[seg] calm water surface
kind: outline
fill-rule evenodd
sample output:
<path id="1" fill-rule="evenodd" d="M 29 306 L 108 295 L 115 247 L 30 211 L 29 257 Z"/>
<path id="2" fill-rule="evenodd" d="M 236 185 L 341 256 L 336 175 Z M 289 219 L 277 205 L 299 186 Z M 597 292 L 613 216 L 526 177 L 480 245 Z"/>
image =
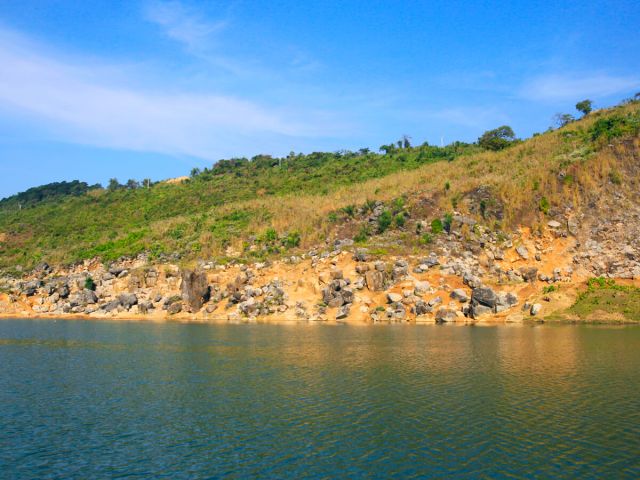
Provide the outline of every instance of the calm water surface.
<path id="1" fill-rule="evenodd" d="M 0 321 L 0 478 L 7 478 L 276 478 L 640 478 L 640 328 L 554 327 L 443 327 L 219 326 L 114 322 L 5 320 Z"/>

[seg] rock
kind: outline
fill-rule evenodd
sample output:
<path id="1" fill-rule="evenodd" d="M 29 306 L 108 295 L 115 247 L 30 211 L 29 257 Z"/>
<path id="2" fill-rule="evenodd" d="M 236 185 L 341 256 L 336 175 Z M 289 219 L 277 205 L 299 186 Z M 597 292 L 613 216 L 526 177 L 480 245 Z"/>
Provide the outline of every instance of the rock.
<path id="1" fill-rule="evenodd" d="M 209 301 L 211 291 L 207 279 L 206 273 L 202 272 L 197 272 L 189 270 L 183 270 L 181 276 L 181 292 L 182 298 L 186 305 L 188 310 L 193 313 L 198 311 L 202 308 L 203 304 Z M 241 280 L 243 284 L 249 279 L 245 272 L 241 272 L 245 274 Z"/>
<path id="2" fill-rule="evenodd" d="M 149 311 L 154 309 L 153 303 L 149 302 L 140 302 L 138 305 L 138 309 L 139 313 L 143 314 L 147 314 Z"/>
<path id="3" fill-rule="evenodd" d="M 457 300 L 462 303 L 464 303 L 468 302 L 469 298 L 466 292 L 462 289 L 455 289 L 450 293 L 450 297 L 455 300 Z"/>
<path id="4" fill-rule="evenodd" d="M 388 293 L 387 294 L 387 299 L 388 303 L 394 303 L 401 302 L 403 297 L 399 294 L 390 292 Z"/>
<path id="5" fill-rule="evenodd" d="M 495 309 L 496 313 L 501 312 L 510 308 L 518 304 L 518 298 L 514 293 L 508 292 L 500 292 L 498 295 L 498 300 Z"/>
<path id="6" fill-rule="evenodd" d="M 331 308 L 334 308 L 342 306 L 345 303 L 343 298 L 341 294 L 340 293 L 336 293 L 328 302 L 324 302 Z"/>
<path id="7" fill-rule="evenodd" d="M 555 220 L 550 220 L 547 224 L 549 228 L 557 229 L 561 227 L 562 226 L 561 223 Z"/>
<path id="8" fill-rule="evenodd" d="M 97 303 L 98 298 L 95 292 L 91 290 L 85 289 L 81 291 L 74 294 L 70 297 L 70 302 L 72 306 L 81 306 L 83 307 L 88 305 Z"/>
<path id="9" fill-rule="evenodd" d="M 418 296 L 424 295 L 425 294 L 429 292 L 430 288 L 430 283 L 426 281 L 416 281 L 414 285 L 414 294 Z"/>
<path id="10" fill-rule="evenodd" d="M 442 303 L 442 298 L 439 296 L 437 296 L 428 301 L 428 305 L 431 307 L 435 307 L 434 306 Z"/>
<path id="11" fill-rule="evenodd" d="M 357 249 L 353 256 L 354 261 L 359 262 L 364 262 L 368 261 L 369 255 L 368 257 L 367 251 L 368 250 L 364 249 L 358 248 L 360 249 Z"/>
<path id="12" fill-rule="evenodd" d="M 579 224 L 576 218 L 574 217 L 570 217 L 567 221 L 567 229 L 571 235 L 576 236 L 577 236 L 579 229 Z"/>
<path id="13" fill-rule="evenodd" d="M 433 307 L 428 305 L 427 303 L 422 300 L 418 300 L 415 304 L 415 311 L 416 315 L 422 315 L 430 313 L 433 311 Z"/>
<path id="14" fill-rule="evenodd" d="M 136 295 L 132 293 L 122 293 L 118 298 L 119 303 L 126 309 L 129 310 L 130 308 L 138 303 L 138 299 Z"/>
<path id="15" fill-rule="evenodd" d="M 367 271 L 365 274 L 365 280 L 367 287 L 370 291 L 381 291 L 385 290 L 385 275 L 383 271 L 378 270 L 376 265 L 376 271 Z"/>
<path id="16" fill-rule="evenodd" d="M 472 304 L 469 311 L 471 317 L 475 319 L 485 315 L 493 314 L 494 310 L 491 308 L 481 304 Z"/>
<path id="17" fill-rule="evenodd" d="M 170 315 L 174 315 L 180 313 L 182 310 L 182 304 L 179 302 L 174 302 L 168 306 L 167 311 Z"/>
<path id="18" fill-rule="evenodd" d="M 493 309 L 497 305 L 498 298 L 495 292 L 491 288 L 485 287 L 481 287 L 473 290 L 471 298 L 473 304 L 481 304 Z"/>
<path id="19" fill-rule="evenodd" d="M 523 267 L 519 269 L 520 274 L 522 278 L 525 282 L 531 283 L 535 282 L 537 277 L 538 269 L 534 267 Z"/>
<path id="20" fill-rule="evenodd" d="M 482 282 L 479 277 L 473 275 L 469 273 L 465 273 L 463 276 L 463 284 L 470 287 L 472 289 L 477 288 L 482 286 Z"/>
<path id="21" fill-rule="evenodd" d="M 350 312 L 350 308 L 349 304 L 345 304 L 339 308 L 336 314 L 336 320 L 344 319 L 344 318 L 348 317 L 348 316 Z"/>
<path id="22" fill-rule="evenodd" d="M 335 268 L 331 270 L 330 275 L 331 279 L 336 280 L 344 279 L 342 270 Z"/>
<path id="23" fill-rule="evenodd" d="M 532 316 L 536 316 L 540 312 L 542 307 L 541 304 L 536 303 L 531 306 L 530 313 Z"/>
<path id="24" fill-rule="evenodd" d="M 529 253 L 527 248 L 523 245 L 522 245 L 518 247 L 517 246 L 516 251 L 521 258 L 525 260 L 528 260 L 529 256 Z"/>
<path id="25" fill-rule="evenodd" d="M 440 324 L 450 322 L 454 322 L 457 318 L 456 312 L 450 309 L 440 308 L 435 315 L 435 319 L 436 323 Z"/>
<path id="26" fill-rule="evenodd" d="M 105 312 L 110 312 L 119 308 L 121 305 L 119 300 L 113 300 L 109 302 L 108 302 L 101 307 Z"/>
<path id="27" fill-rule="evenodd" d="M 356 273 L 360 274 L 361 275 L 365 274 L 370 268 L 368 264 L 357 264 L 355 268 Z"/>

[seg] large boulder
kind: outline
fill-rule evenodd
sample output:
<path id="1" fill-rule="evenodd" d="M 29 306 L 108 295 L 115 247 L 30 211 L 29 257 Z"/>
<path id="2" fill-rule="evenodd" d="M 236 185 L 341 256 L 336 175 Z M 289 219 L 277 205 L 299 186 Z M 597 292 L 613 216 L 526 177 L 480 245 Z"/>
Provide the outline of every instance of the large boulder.
<path id="1" fill-rule="evenodd" d="M 497 295 L 491 288 L 485 287 L 481 287 L 473 290 L 472 293 L 471 300 L 473 304 L 480 304 L 488 307 L 494 309 L 497 303 L 498 299 Z"/>
<path id="2" fill-rule="evenodd" d="M 181 276 L 181 292 L 182 298 L 188 309 L 191 313 L 199 311 L 202 307 L 210 298 L 210 288 L 205 272 L 197 272 L 190 270 L 183 270 Z"/>
<path id="3" fill-rule="evenodd" d="M 385 273 L 377 269 L 376 270 L 370 271 L 365 272 L 365 280 L 367 287 L 370 291 L 381 291 L 385 290 Z"/>
<path id="4" fill-rule="evenodd" d="M 136 295 L 132 293 L 124 293 L 120 295 L 119 294 L 118 300 L 120 304 L 123 307 L 127 310 L 131 309 L 130 308 L 138 303 L 138 299 Z"/>
<path id="5" fill-rule="evenodd" d="M 98 302 L 98 297 L 94 291 L 88 289 L 84 289 L 70 296 L 70 302 L 72 307 L 81 306 L 92 305 Z"/>
<path id="6" fill-rule="evenodd" d="M 439 324 L 450 322 L 455 322 L 457 316 L 456 312 L 450 309 L 444 308 L 440 308 L 435 315 L 435 322 Z"/>

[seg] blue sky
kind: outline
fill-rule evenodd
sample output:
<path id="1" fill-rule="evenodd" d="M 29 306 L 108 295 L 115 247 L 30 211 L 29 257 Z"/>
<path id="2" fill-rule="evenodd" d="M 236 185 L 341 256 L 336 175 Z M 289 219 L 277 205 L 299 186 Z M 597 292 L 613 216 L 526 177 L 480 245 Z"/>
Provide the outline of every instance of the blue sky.
<path id="1" fill-rule="evenodd" d="M 640 5 L 638 1 L 513 2 L 393 1 L 254 1 L 66 0 L 0 0 L 0 197 L 40 184 L 73 179 L 105 183 L 110 177 L 159 179 L 187 174 L 191 167 L 209 166 L 219 158 L 369 147 L 375 149 L 408 133 L 415 142 L 472 141 L 486 130 L 507 123 L 522 137 L 547 129 L 555 112 L 572 112 L 576 102 L 588 97 L 598 106 L 608 106 L 640 90 Z"/>

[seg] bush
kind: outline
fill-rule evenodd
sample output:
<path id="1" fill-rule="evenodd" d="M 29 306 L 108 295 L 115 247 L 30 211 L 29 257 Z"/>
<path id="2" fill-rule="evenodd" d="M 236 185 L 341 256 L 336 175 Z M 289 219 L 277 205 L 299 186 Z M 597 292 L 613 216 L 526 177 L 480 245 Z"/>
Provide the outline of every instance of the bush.
<path id="1" fill-rule="evenodd" d="M 431 230 L 434 235 L 436 235 L 441 233 L 445 230 L 444 229 L 442 222 L 439 218 L 435 219 L 431 222 Z"/>
<path id="2" fill-rule="evenodd" d="M 299 246 L 301 241 L 301 236 L 299 232 L 295 231 L 288 233 L 284 241 L 284 246 L 287 248 L 294 248 Z"/>
<path id="3" fill-rule="evenodd" d="M 355 243 L 365 243 L 369 236 L 369 232 L 366 226 L 362 226 L 359 231 L 353 239 Z"/>
<path id="4" fill-rule="evenodd" d="M 392 222 L 393 218 L 391 213 L 388 209 L 382 212 L 382 213 L 378 218 L 377 223 L 378 221 L 378 233 L 384 233 L 390 226 Z"/>
<path id="5" fill-rule="evenodd" d="M 96 290 L 96 285 L 92 277 L 88 276 L 85 281 L 84 288 L 89 290 L 94 291 Z"/>
<path id="6" fill-rule="evenodd" d="M 405 215 L 402 213 L 398 213 L 394 218 L 394 223 L 396 227 L 400 228 L 404 226 L 405 224 Z"/>
<path id="7" fill-rule="evenodd" d="M 420 243 L 423 244 L 430 244 L 433 242 L 433 238 L 431 234 L 427 233 L 423 234 L 420 240 Z"/>
<path id="8" fill-rule="evenodd" d="M 450 213 L 446 213 L 444 219 L 443 226 L 447 233 L 450 233 L 453 220 L 453 215 Z"/>
<path id="9" fill-rule="evenodd" d="M 550 204 L 547 198 L 546 197 L 542 197 L 539 202 L 539 210 L 545 214 L 545 215 L 548 214 L 550 208 Z"/>
<path id="10" fill-rule="evenodd" d="M 617 185 L 621 185 L 622 183 L 622 177 L 620 173 L 616 170 L 613 170 L 609 172 L 609 179 L 613 184 Z"/>

